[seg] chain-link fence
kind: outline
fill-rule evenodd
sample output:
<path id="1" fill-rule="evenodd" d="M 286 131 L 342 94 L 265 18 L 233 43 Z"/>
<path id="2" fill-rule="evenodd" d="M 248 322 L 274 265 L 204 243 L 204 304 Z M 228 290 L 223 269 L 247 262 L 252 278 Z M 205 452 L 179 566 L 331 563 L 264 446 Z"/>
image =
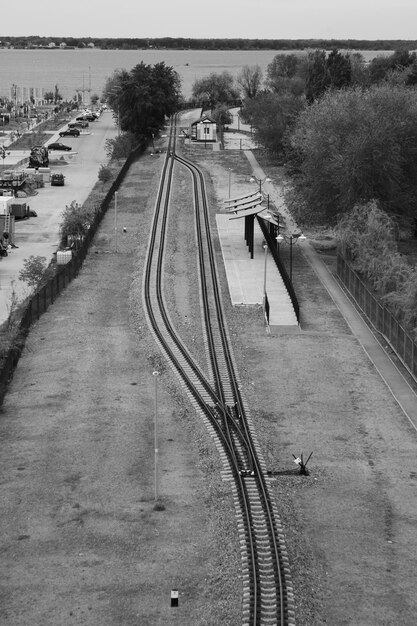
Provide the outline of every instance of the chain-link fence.
<path id="1" fill-rule="evenodd" d="M 370 322 L 375 329 L 381 333 L 411 374 L 417 381 L 417 344 L 405 330 L 387 307 L 380 303 L 356 273 L 349 263 L 346 258 L 339 253 L 337 257 L 337 276 L 355 301 L 357 306 Z"/>

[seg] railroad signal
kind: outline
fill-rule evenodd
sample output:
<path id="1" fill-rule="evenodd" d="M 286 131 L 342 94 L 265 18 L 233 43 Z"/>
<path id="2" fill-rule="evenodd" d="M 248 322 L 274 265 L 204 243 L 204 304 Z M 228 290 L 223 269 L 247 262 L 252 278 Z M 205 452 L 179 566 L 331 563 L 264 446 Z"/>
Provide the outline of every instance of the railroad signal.
<path id="1" fill-rule="evenodd" d="M 306 461 L 305 463 L 303 459 L 303 454 L 302 452 L 300 457 L 296 457 L 293 453 L 294 463 L 298 465 L 299 465 L 300 469 L 299 473 L 302 475 L 308 476 L 309 472 L 306 468 L 308 462 L 312 456 L 313 452 L 311 452 Z"/>

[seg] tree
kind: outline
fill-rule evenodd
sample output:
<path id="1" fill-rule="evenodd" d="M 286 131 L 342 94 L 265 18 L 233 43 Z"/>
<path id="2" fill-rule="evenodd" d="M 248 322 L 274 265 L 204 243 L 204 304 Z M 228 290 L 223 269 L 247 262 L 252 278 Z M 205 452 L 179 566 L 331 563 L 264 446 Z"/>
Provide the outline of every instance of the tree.
<path id="1" fill-rule="evenodd" d="M 298 169 L 293 178 L 294 189 L 301 212 L 300 217 L 315 222 L 334 222 L 340 214 L 351 210 L 355 204 L 376 199 L 384 210 L 391 214 L 410 217 L 416 214 L 417 191 L 417 105 L 414 90 L 384 85 L 371 87 L 367 92 L 359 88 L 352 88 L 340 91 L 329 91 L 299 115 L 291 137 L 295 165 Z"/>
<path id="2" fill-rule="evenodd" d="M 225 71 L 219 74 L 213 72 L 208 76 L 195 81 L 192 88 L 192 97 L 203 106 L 208 104 L 208 108 L 213 109 L 219 104 L 235 101 L 239 99 L 239 92 L 235 85 L 233 76 L 229 72 Z"/>
<path id="3" fill-rule="evenodd" d="M 270 86 L 274 85 L 276 78 L 284 78 L 291 79 L 296 75 L 300 61 L 300 57 L 295 54 L 286 54 L 280 53 L 275 56 L 272 61 L 267 67 L 267 80 Z"/>
<path id="4" fill-rule="evenodd" d="M 415 86 L 417 83 L 417 61 L 414 61 L 412 65 L 408 68 L 408 72 L 406 81 L 406 85 L 411 86 Z"/>
<path id="5" fill-rule="evenodd" d="M 46 257 L 40 256 L 35 256 L 31 255 L 28 259 L 24 259 L 23 263 L 23 267 L 20 271 L 18 276 L 20 280 L 27 283 L 30 288 L 35 289 L 43 283 L 47 281 L 52 273 L 52 269 L 47 266 L 47 261 Z"/>
<path id="6" fill-rule="evenodd" d="M 304 69 L 305 65 L 306 55 L 284 54 L 280 53 L 274 57 L 273 61 L 267 66 L 267 73 L 266 84 L 268 89 L 276 93 L 281 93 L 286 92 L 291 93 L 296 96 L 304 95 L 305 87 L 305 74 Z"/>
<path id="7" fill-rule="evenodd" d="M 333 49 L 328 56 L 326 62 L 330 87 L 336 89 L 340 89 L 348 86 L 351 84 L 352 72 L 349 55 L 342 55 L 337 49 Z"/>
<path id="8" fill-rule="evenodd" d="M 58 85 L 55 85 L 53 99 L 55 104 L 57 104 L 63 100 L 62 96 L 59 91 Z"/>
<path id="9" fill-rule="evenodd" d="M 119 123 L 121 130 L 131 132 L 139 142 L 146 142 L 162 128 L 165 122 L 165 118 L 171 115 L 178 109 L 180 97 L 180 80 L 178 74 L 173 69 L 162 62 L 152 66 L 141 62 L 129 72 L 125 70 L 116 70 L 106 82 L 103 94 Z"/>
<path id="10" fill-rule="evenodd" d="M 372 282 L 374 287 L 383 292 L 391 290 L 396 287 L 392 282 L 392 271 L 387 277 L 386 268 L 393 265 L 388 259 L 397 255 L 396 229 L 393 219 L 379 207 L 377 201 L 373 200 L 367 203 L 355 205 L 352 210 L 345 214 L 339 219 L 336 230 L 339 241 L 351 260 L 355 269 Z"/>
<path id="11" fill-rule="evenodd" d="M 319 98 L 326 90 L 329 86 L 330 82 L 326 60 L 326 52 L 323 50 L 317 50 L 314 52 L 308 54 L 308 70 L 306 82 L 306 100 L 310 103 Z"/>
<path id="12" fill-rule="evenodd" d="M 271 155 L 278 156 L 282 158 L 285 152 L 287 143 L 286 139 L 287 134 L 294 123 L 300 110 L 304 105 L 303 100 L 288 93 L 280 94 L 264 92 L 252 100 L 245 102 L 244 114 L 246 119 L 250 119 L 252 124 L 255 129 L 255 138 L 258 143 L 262 144 Z"/>
<path id="13" fill-rule="evenodd" d="M 410 265 L 405 258 L 398 251 L 395 222 L 384 211 L 379 208 L 376 202 L 372 201 L 364 205 L 358 205 L 350 212 L 342 217 L 337 226 L 337 234 L 340 241 L 349 256 L 354 268 L 367 279 L 383 300 L 392 310 L 397 319 L 416 333 L 417 329 L 417 268 Z"/>
<path id="14" fill-rule="evenodd" d="M 356 85 L 364 87 L 368 87 L 370 82 L 369 77 L 369 72 L 366 65 L 364 57 L 361 53 L 356 52 L 350 54 L 351 77 L 351 81 L 352 85 Z"/>
<path id="15" fill-rule="evenodd" d="M 415 62 L 417 57 L 415 52 L 411 52 L 405 48 L 398 48 L 389 58 L 392 69 L 400 70 L 404 70 L 410 66 Z"/>
<path id="16" fill-rule="evenodd" d="M 210 117 L 215 121 L 218 127 L 222 127 L 227 124 L 231 124 L 233 121 L 233 116 L 228 109 L 227 105 L 221 104 L 211 111 Z"/>
<path id="17" fill-rule="evenodd" d="M 257 96 L 260 90 L 262 82 L 262 71 L 259 65 L 251 66 L 245 65 L 240 72 L 237 77 L 237 83 L 241 88 L 243 97 L 246 98 L 251 99 Z"/>

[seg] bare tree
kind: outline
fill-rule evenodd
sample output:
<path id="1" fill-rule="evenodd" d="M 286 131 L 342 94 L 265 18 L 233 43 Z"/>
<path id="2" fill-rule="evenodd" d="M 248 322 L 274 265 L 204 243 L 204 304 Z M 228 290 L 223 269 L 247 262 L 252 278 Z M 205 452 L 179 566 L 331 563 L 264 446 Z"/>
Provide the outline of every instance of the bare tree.
<path id="1" fill-rule="evenodd" d="M 237 84 L 241 87 L 243 94 L 244 98 L 252 99 L 257 96 L 261 88 L 263 76 L 262 71 L 259 65 L 251 66 L 245 65 L 237 77 Z"/>

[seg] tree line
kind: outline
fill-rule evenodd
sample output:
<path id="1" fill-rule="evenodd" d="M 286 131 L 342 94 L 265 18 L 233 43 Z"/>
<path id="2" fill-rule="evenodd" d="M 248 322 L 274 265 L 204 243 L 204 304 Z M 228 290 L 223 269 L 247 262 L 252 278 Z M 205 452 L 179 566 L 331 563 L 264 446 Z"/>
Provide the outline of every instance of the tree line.
<path id="1" fill-rule="evenodd" d="M 265 77 L 259 66 L 244 66 L 235 80 L 227 71 L 195 80 L 193 87 L 193 103 L 209 110 L 220 126 L 230 122 L 229 102 L 241 102 L 241 116 L 254 127 L 257 141 L 280 163 L 285 164 L 290 180 L 287 202 L 300 225 L 310 224 L 335 226 L 341 240 L 351 246 L 350 254 L 355 265 L 395 310 L 398 316 L 417 333 L 417 269 L 399 254 L 396 245 L 400 233 L 409 238 L 417 235 L 417 60 L 415 52 L 400 49 L 391 55 L 376 58 L 367 65 L 357 53 L 344 54 L 335 48 L 329 53 L 319 49 L 303 55 L 277 54 L 267 68 Z M 178 73 L 163 63 L 150 66 L 142 62 L 130 70 L 116 70 L 107 81 L 103 94 L 113 111 L 123 133 L 112 148 L 125 150 L 135 145 L 149 143 L 164 125 L 166 118 L 184 105 Z"/>
<path id="2" fill-rule="evenodd" d="M 182 37 L 142 38 L 59 37 L 53 36 L 49 37 L 33 35 L 31 36 L 1 36 L 0 46 L 20 48 L 47 47 L 51 44 L 58 46 L 63 43 L 72 48 L 83 48 L 89 45 L 102 49 L 152 49 L 217 50 L 278 50 L 299 51 L 317 49 L 331 50 L 335 48 L 347 50 L 396 50 L 400 48 L 411 50 L 417 49 L 417 40 L 386 40 L 324 39 L 258 39 L 236 38 L 186 38 Z"/>
<path id="3" fill-rule="evenodd" d="M 213 111 L 216 122 L 224 123 L 228 102 L 238 97 L 242 98 L 241 118 L 254 128 L 255 140 L 280 164 L 285 165 L 289 182 L 286 195 L 287 203 L 299 225 L 332 226 L 347 250 L 354 266 L 369 282 L 405 325 L 417 335 L 417 267 L 398 251 L 398 240 L 415 241 L 417 231 L 417 54 L 405 49 L 396 50 L 392 55 L 378 56 L 367 64 L 358 52 L 343 53 L 336 48 L 330 51 L 315 50 L 305 54 L 278 53 L 268 66 L 264 77 L 260 66 L 245 66 L 235 79 L 227 72 L 197 79 L 193 86 L 193 99 Z"/>

